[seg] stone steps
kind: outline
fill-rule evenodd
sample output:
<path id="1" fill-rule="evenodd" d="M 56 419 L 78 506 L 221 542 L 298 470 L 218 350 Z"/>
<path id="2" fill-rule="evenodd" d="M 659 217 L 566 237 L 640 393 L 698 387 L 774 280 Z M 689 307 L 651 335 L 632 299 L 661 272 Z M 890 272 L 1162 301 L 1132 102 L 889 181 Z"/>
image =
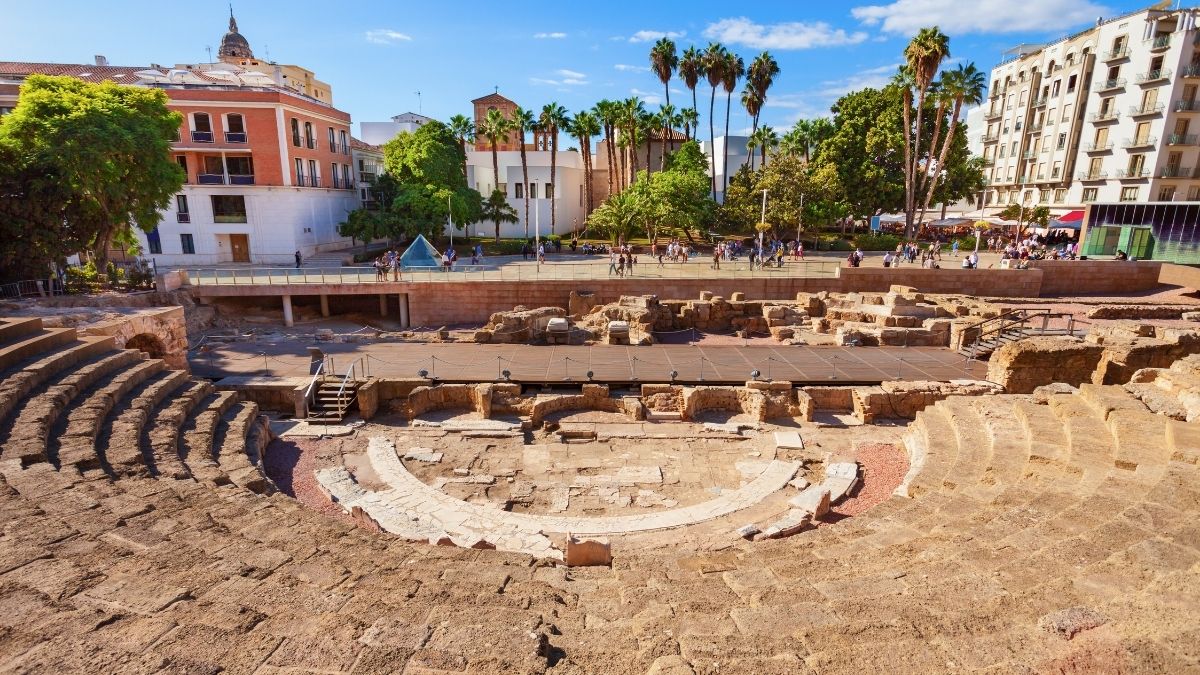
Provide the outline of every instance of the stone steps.
<path id="1" fill-rule="evenodd" d="M 205 399 L 184 424 L 181 430 L 180 443 L 180 457 L 189 474 L 199 480 L 228 483 L 228 479 L 218 467 L 214 459 L 214 437 L 218 424 L 225 413 L 239 398 L 236 392 L 220 391 L 214 393 Z"/>
<path id="2" fill-rule="evenodd" d="M 0 429 L 18 406 L 24 404 L 26 398 L 36 391 L 52 378 L 61 372 L 73 366 L 95 360 L 102 355 L 114 351 L 114 337 L 93 337 L 89 336 L 78 339 L 61 347 L 41 352 L 18 364 L 12 372 L 0 382 Z"/>
<path id="3" fill-rule="evenodd" d="M 8 435 L 0 445 L 0 458 L 27 461 L 44 461 L 49 432 L 60 416 L 79 395 L 97 382 L 113 376 L 122 370 L 142 360 L 145 355 L 135 350 L 123 350 L 103 356 L 92 362 L 64 374 L 56 380 L 50 381 L 42 392 L 26 399 L 19 409 L 14 410 L 15 417 Z"/>
<path id="4" fill-rule="evenodd" d="M 8 371 L 22 362 L 46 351 L 69 344 L 76 339 L 76 331 L 72 328 L 41 328 L 39 332 L 20 335 L 11 342 L 0 346 L 0 372 Z"/>
<path id="5" fill-rule="evenodd" d="M 0 345 L 15 342 L 25 337 L 39 333 L 43 326 L 41 318 L 14 318 L 0 318 Z"/>
<path id="6" fill-rule="evenodd" d="M 274 490 L 261 470 L 261 455 L 269 439 L 265 431 L 265 425 L 259 416 L 258 403 L 242 401 L 233 404 L 218 423 L 213 439 L 214 459 L 220 470 L 237 486 L 256 492 L 266 492 Z"/>
<path id="7" fill-rule="evenodd" d="M 180 458 L 180 435 L 184 423 L 198 406 L 214 391 L 213 383 L 203 380 L 191 380 L 181 387 L 166 405 L 160 408 L 146 427 L 141 444 L 149 453 L 148 457 L 151 473 L 178 479 L 190 478 L 190 474 Z"/>
<path id="8" fill-rule="evenodd" d="M 108 451 L 121 452 L 119 448 L 99 448 L 96 442 L 106 418 L 124 397 L 148 379 L 162 372 L 166 366 L 160 359 L 142 360 L 113 374 L 110 379 L 98 383 L 66 413 L 60 421 L 55 441 L 50 444 L 51 461 L 59 466 L 75 466 L 81 471 L 98 468 L 110 471 Z"/>
<path id="9" fill-rule="evenodd" d="M 114 408 L 97 442 L 97 447 L 105 448 L 107 462 L 116 476 L 150 472 L 145 453 L 148 447 L 142 443 L 143 432 L 153 412 L 164 399 L 175 394 L 190 379 L 185 371 L 168 370 L 161 372 L 144 382 L 139 391 L 132 392 L 118 407 Z"/>

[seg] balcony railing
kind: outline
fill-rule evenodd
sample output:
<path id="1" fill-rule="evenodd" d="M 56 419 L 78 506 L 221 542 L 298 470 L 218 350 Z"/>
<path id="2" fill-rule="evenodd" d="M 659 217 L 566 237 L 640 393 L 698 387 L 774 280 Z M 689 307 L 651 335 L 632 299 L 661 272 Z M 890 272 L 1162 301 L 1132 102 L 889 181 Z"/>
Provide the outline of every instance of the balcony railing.
<path id="1" fill-rule="evenodd" d="M 1165 109 L 1165 104 L 1161 103 L 1148 103 L 1143 105 L 1130 107 L 1129 112 L 1131 116 L 1135 116 L 1156 115 L 1161 113 Z"/>
<path id="2" fill-rule="evenodd" d="M 1190 167 L 1166 166 L 1161 169 L 1159 173 L 1159 177 L 1164 178 L 1190 178 L 1193 174 L 1193 169 Z"/>
<path id="3" fill-rule="evenodd" d="M 210 131 L 191 131 L 191 138 L 193 142 L 204 143 L 210 143 L 214 142 L 214 134 Z"/>
<path id="4" fill-rule="evenodd" d="M 993 143 L 998 141 L 999 137 L 998 133 L 992 132 L 994 133 L 986 134 L 983 139 L 983 142 L 988 143 Z"/>
<path id="5" fill-rule="evenodd" d="M 1200 64 L 1193 63 L 1181 69 L 1180 76 L 1186 78 L 1196 78 L 1200 77 Z"/>
<path id="6" fill-rule="evenodd" d="M 1107 111 L 1101 111 L 1094 113 L 1089 116 L 1089 121 L 1096 123 L 1104 123 L 1114 121 L 1118 119 L 1121 113 L 1114 108 Z"/>
<path id="7" fill-rule="evenodd" d="M 1200 101 L 1194 100 L 1179 100 L 1175 102 L 1173 107 L 1176 112 L 1195 112 L 1200 111 Z"/>
<path id="8" fill-rule="evenodd" d="M 1122 145 L 1125 148 L 1134 148 L 1152 146 L 1157 143 L 1157 137 L 1139 137 L 1141 138 L 1125 139 Z"/>
<path id="9" fill-rule="evenodd" d="M 1157 36 L 1150 41 L 1150 47 L 1151 51 L 1160 51 L 1170 47 L 1170 35 Z"/>
<path id="10" fill-rule="evenodd" d="M 316 149 L 316 139 L 312 137 L 306 137 L 306 147 L 309 149 Z"/>
<path id="11" fill-rule="evenodd" d="M 1003 116 L 1003 109 L 989 109 L 985 114 L 985 119 L 990 120 L 999 118 Z"/>
<path id="12" fill-rule="evenodd" d="M 198 174 L 198 183 L 204 185 L 222 185 L 226 184 L 233 185 L 255 185 L 255 179 L 253 174 L 230 174 L 226 177 L 224 174 L 202 174 Z"/>
<path id="13" fill-rule="evenodd" d="M 184 212 L 176 212 L 176 219 L 178 223 L 190 223 L 190 213 Z"/>
<path id="14" fill-rule="evenodd" d="M 225 140 L 229 143 L 247 143 L 247 134 L 244 132 L 225 132 Z"/>
<path id="15" fill-rule="evenodd" d="M 1125 86 L 1127 82 L 1125 78 L 1113 78 L 1100 81 L 1096 87 L 1096 91 L 1104 91 L 1121 88 Z"/>
<path id="16" fill-rule="evenodd" d="M 301 147 L 301 137 L 296 134 L 292 134 L 292 142 L 293 146 L 297 147 Z"/>
<path id="17" fill-rule="evenodd" d="M 319 175 L 310 176 L 310 183 L 311 187 L 321 187 L 321 179 Z"/>
<path id="18" fill-rule="evenodd" d="M 1038 98 L 1033 101 L 1033 107 L 1041 107 L 1046 105 L 1048 100 L 1048 96 L 1043 96 Z"/>
<path id="19" fill-rule="evenodd" d="M 1108 173 L 1103 171 L 1081 171 L 1077 173 L 1077 178 L 1082 181 L 1091 181 L 1104 180 L 1108 178 Z"/>
<path id="20" fill-rule="evenodd" d="M 1030 126 L 1026 128 L 1026 133 L 1036 133 L 1041 131 L 1044 127 L 1044 123 L 1035 122 L 1030 124 Z"/>
<path id="21" fill-rule="evenodd" d="M 1136 75 L 1135 79 L 1138 84 L 1145 84 L 1162 80 L 1168 80 L 1171 74 L 1171 69 L 1160 68 L 1158 69 L 1149 71 Z"/>
<path id="22" fill-rule="evenodd" d="M 1168 136 L 1168 145 L 1197 145 L 1198 135 L 1194 134 L 1172 134 Z"/>
<path id="23" fill-rule="evenodd" d="M 376 173 L 363 171 L 359 175 L 359 180 L 368 183 L 372 181 L 376 178 Z"/>
<path id="24" fill-rule="evenodd" d="M 1082 145 L 1082 149 L 1086 152 L 1105 152 L 1111 150 L 1114 145 L 1110 142 L 1105 141 L 1101 143 L 1091 142 Z"/>
<path id="25" fill-rule="evenodd" d="M 1151 173 L 1148 169 L 1135 169 L 1118 170 L 1116 173 L 1116 177 L 1123 180 L 1132 179 L 1141 179 L 1149 177 Z"/>
<path id="26" fill-rule="evenodd" d="M 338 146 L 342 155 L 349 155 L 350 153 L 348 144 L 343 143 Z"/>
<path id="27" fill-rule="evenodd" d="M 1110 51 L 1105 54 L 1103 58 L 1104 61 L 1113 61 L 1128 58 L 1130 55 L 1130 50 L 1126 45 Z"/>

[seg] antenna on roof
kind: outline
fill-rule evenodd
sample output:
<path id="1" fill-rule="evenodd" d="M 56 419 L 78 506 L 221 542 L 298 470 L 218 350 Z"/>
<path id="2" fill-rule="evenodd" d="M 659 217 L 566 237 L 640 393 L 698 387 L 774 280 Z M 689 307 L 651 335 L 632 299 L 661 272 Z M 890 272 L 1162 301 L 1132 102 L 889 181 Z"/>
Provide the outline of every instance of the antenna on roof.
<path id="1" fill-rule="evenodd" d="M 212 50 L 211 46 L 206 46 L 205 48 L 208 56 L 208 60 L 207 62 L 211 64 L 212 62 L 211 54 Z"/>
<path id="2" fill-rule="evenodd" d="M 418 114 L 422 114 L 421 92 L 419 90 L 414 93 L 418 96 Z"/>

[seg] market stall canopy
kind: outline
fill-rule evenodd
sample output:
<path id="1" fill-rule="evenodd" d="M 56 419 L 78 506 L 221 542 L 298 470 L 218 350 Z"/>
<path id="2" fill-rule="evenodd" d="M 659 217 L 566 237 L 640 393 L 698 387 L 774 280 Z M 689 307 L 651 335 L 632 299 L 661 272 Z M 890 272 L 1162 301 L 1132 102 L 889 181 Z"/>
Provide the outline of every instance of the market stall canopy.
<path id="1" fill-rule="evenodd" d="M 905 214 L 881 214 L 878 216 L 880 223 L 905 223 L 906 221 Z"/>
<path id="2" fill-rule="evenodd" d="M 1083 210 L 1076 210 L 1059 217 L 1051 220 L 1048 224 L 1049 229 L 1063 229 L 1080 230 L 1082 225 L 1084 214 Z"/>
<path id="3" fill-rule="evenodd" d="M 946 218 L 933 221 L 928 225 L 929 227 L 940 228 L 948 228 L 968 226 L 973 226 L 977 219 L 965 218 Z"/>

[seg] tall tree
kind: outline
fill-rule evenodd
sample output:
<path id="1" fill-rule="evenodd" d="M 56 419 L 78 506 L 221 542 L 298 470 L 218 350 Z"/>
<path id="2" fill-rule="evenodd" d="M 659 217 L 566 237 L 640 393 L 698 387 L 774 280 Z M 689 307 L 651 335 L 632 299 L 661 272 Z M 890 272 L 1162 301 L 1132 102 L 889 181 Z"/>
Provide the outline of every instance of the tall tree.
<path id="1" fill-rule="evenodd" d="M 551 178 L 550 182 L 551 198 L 551 233 L 556 233 L 556 210 L 555 205 L 558 196 L 561 192 L 557 179 L 556 169 L 559 129 L 567 123 L 567 112 L 565 108 L 557 103 L 552 102 L 544 105 L 539 118 L 538 123 L 542 131 L 550 135 L 550 158 Z"/>
<path id="2" fill-rule="evenodd" d="M 684 129 L 685 137 L 685 142 L 693 140 L 698 126 L 698 111 L 694 108 L 686 108 L 680 111 L 679 116 L 680 121 Z"/>
<path id="3" fill-rule="evenodd" d="M 665 103 L 670 105 L 669 84 L 679 63 L 675 42 L 664 36 L 658 40 L 652 48 L 649 55 L 651 68 L 664 87 Z"/>
<path id="4" fill-rule="evenodd" d="M 750 137 L 750 142 L 760 151 L 761 157 L 761 166 L 765 166 L 768 154 L 772 150 L 778 146 L 780 141 L 778 135 L 770 125 L 764 125 L 753 132 Z"/>
<path id="5" fill-rule="evenodd" d="M 639 170 L 637 151 L 643 135 L 641 131 L 644 117 L 646 112 L 643 102 L 638 97 L 630 97 L 622 102 L 621 109 L 622 131 L 622 139 L 625 143 L 624 147 L 629 156 L 630 164 L 630 185 Z M 623 173 L 626 167 L 622 166 Z"/>
<path id="6" fill-rule="evenodd" d="M 780 72 L 779 65 L 770 53 L 764 51 L 753 60 L 747 71 L 747 85 L 746 89 L 755 110 L 751 111 L 751 106 L 747 106 L 747 111 L 752 115 L 752 132 L 758 128 L 761 111 L 766 102 L 768 91 L 773 84 L 775 78 Z"/>
<path id="7" fill-rule="evenodd" d="M 491 108 L 487 112 L 477 132 L 487 138 L 491 149 L 494 177 L 493 190 L 498 190 L 500 184 L 498 166 L 498 146 L 501 140 L 507 138 L 511 129 L 512 122 L 498 108 Z"/>
<path id="8" fill-rule="evenodd" d="M 904 53 L 906 66 L 899 83 L 904 85 L 905 140 L 905 199 L 906 233 L 909 237 L 915 234 L 914 218 L 921 161 L 921 137 L 926 96 L 943 61 L 950 56 L 949 39 L 937 26 L 921 29 L 907 46 Z M 915 124 L 912 124 L 912 101 L 914 87 L 916 91 L 916 105 Z"/>
<path id="9" fill-rule="evenodd" d="M 65 256 L 91 246 L 99 269 L 106 270 L 109 245 L 116 239 L 130 239 L 132 225 L 151 233 L 175 194 L 181 189 L 185 176 L 169 152 L 183 116 L 167 108 L 167 95 L 161 90 L 110 83 L 92 84 L 75 78 L 32 75 L 23 82 L 17 106 L 0 120 L 0 232 L 10 236 L 0 237 L 0 275 L 7 276 L 30 266 L 42 277 L 51 261 L 62 261 Z"/>
<path id="10" fill-rule="evenodd" d="M 481 212 L 481 219 L 493 221 L 495 228 L 495 240 L 500 241 L 500 229 L 501 223 L 515 223 L 520 221 L 516 211 L 508 202 L 505 193 L 498 189 L 494 189 L 486 200 L 482 201 L 480 208 Z"/>
<path id="11" fill-rule="evenodd" d="M 661 106 L 658 116 L 661 125 L 662 137 L 660 167 L 665 166 L 665 160 L 668 150 L 673 151 L 673 146 L 669 146 L 673 135 L 673 129 L 677 115 L 675 107 L 668 103 Z"/>
<path id="12" fill-rule="evenodd" d="M 719 43 L 709 43 L 703 54 L 703 71 L 706 76 L 711 89 L 710 98 L 710 106 L 708 119 L 710 128 L 710 161 L 712 198 L 716 200 L 716 182 L 717 168 L 715 160 L 715 131 L 714 122 L 716 89 L 724 80 L 724 69 L 727 64 L 728 51 Z"/>
<path id="13" fill-rule="evenodd" d="M 518 106 L 513 112 L 511 122 L 513 128 L 519 133 L 520 141 L 520 158 L 522 169 L 522 193 L 524 201 L 524 220 L 525 238 L 529 237 L 529 184 L 527 155 L 524 141 L 526 132 L 536 132 L 538 128 L 536 119 L 531 111 Z"/>
<path id="14" fill-rule="evenodd" d="M 461 149 L 463 154 L 462 167 L 463 176 L 467 177 L 467 162 L 466 158 L 467 144 L 475 142 L 476 132 L 474 121 L 465 115 L 458 114 L 451 117 L 449 121 L 449 126 L 451 131 L 458 140 Z"/>
<path id="15" fill-rule="evenodd" d="M 952 108 L 947 132 L 933 170 L 939 173 L 944 170 L 954 139 L 955 133 L 964 105 L 975 106 L 982 103 L 986 86 L 986 75 L 977 69 L 974 63 L 968 63 L 942 74 L 940 91 L 942 99 L 950 101 Z M 932 201 L 937 186 L 936 181 L 930 181 L 925 194 L 920 216 L 922 221 Z M 940 128 L 945 105 L 939 102 L 936 128 Z M 930 148 L 932 154 L 936 145 L 937 131 Z"/>
<path id="16" fill-rule="evenodd" d="M 727 167 L 729 145 L 729 128 L 731 112 L 731 96 L 741 78 L 745 73 L 744 63 L 741 57 L 735 54 L 730 53 L 726 55 L 722 76 L 722 86 L 726 94 L 727 102 L 725 117 L 725 124 L 722 165 L 722 194 L 728 182 Z"/>
<path id="17" fill-rule="evenodd" d="M 595 115 L 587 111 L 581 111 L 572 118 L 569 125 L 570 133 L 580 141 L 580 150 L 584 168 L 585 210 L 585 215 L 591 213 L 594 208 L 592 155 L 591 148 L 592 138 L 601 132 L 601 124 Z"/>
<path id="18" fill-rule="evenodd" d="M 690 46 L 684 51 L 678 66 L 678 72 L 685 85 L 692 92 L 693 103 L 691 109 L 698 112 L 696 88 L 700 80 L 706 75 L 704 54 L 694 46 Z M 692 131 L 693 135 L 697 130 L 694 125 Z"/>
<path id="19" fill-rule="evenodd" d="M 614 185 L 614 180 L 619 180 L 617 173 L 617 161 L 615 141 L 615 133 L 618 116 L 618 110 L 617 103 L 608 99 L 603 99 L 595 104 L 592 111 L 600 122 L 604 139 L 606 155 L 608 190 L 609 195 L 615 194 Z"/>

